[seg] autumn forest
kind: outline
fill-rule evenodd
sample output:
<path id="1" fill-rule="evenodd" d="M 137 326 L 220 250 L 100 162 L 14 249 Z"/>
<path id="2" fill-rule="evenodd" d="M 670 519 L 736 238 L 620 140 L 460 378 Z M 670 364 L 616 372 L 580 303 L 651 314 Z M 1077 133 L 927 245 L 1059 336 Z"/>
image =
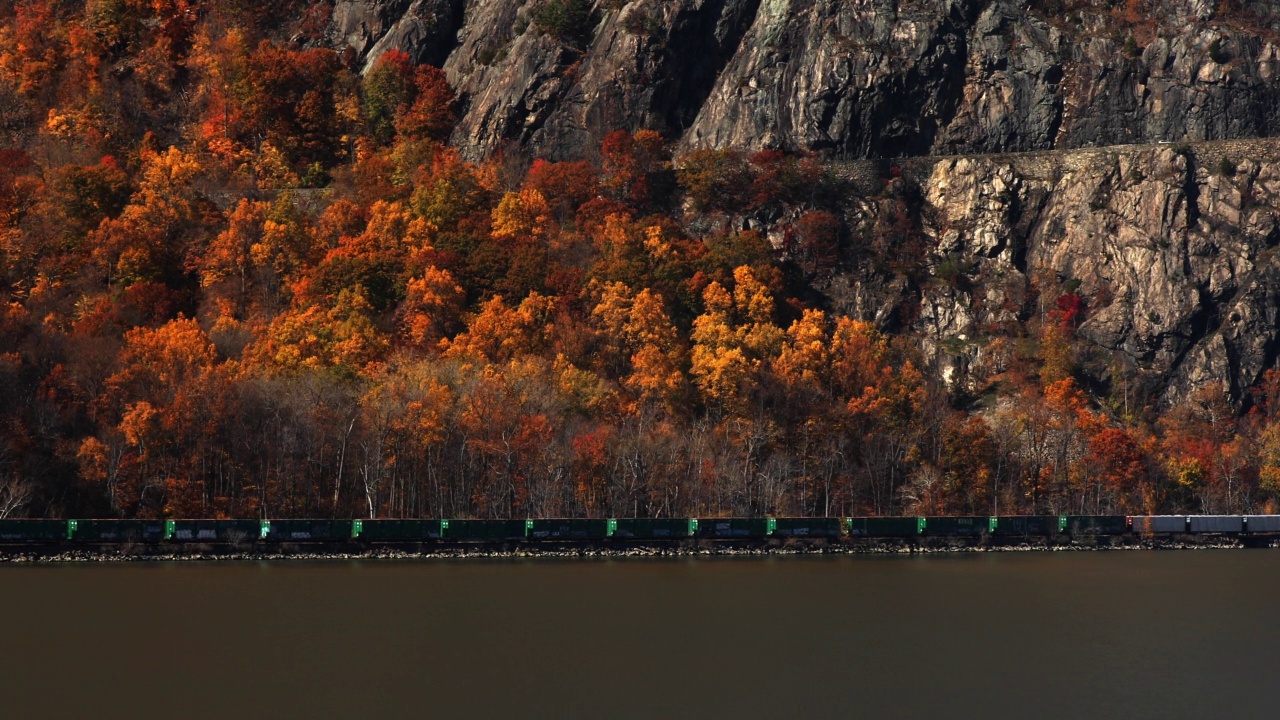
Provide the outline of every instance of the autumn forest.
<path id="1" fill-rule="evenodd" d="M 1280 380 L 1272 379 L 1243 399 L 1208 390 L 1172 409 L 1095 389 L 1078 378 L 1079 326 L 1090 302 L 1048 275 L 1031 284 L 1020 321 L 993 333 L 991 352 L 1005 359 L 976 393 L 951 389 L 912 337 L 909 302 L 888 322 L 836 314 L 817 287 L 840 269 L 863 264 L 910 287 L 949 279 L 924 261 L 909 190 L 885 181 L 900 210 L 867 235 L 853 232 L 842 215 L 843 182 L 815 157 L 717 150 L 678 155 L 657 131 L 616 131 L 575 161 L 549 162 L 506 151 L 472 164 L 447 145 L 457 106 L 444 72 L 390 51 L 367 74 L 321 42 L 326 3 L 183 0 L 17 0 L 0 10 L 0 517 L 403 517 L 817 515 L 1275 510 L 1280 493 L 1280 428 L 1268 413 L 1280 403 Z M 783 218 L 772 237 L 749 218 Z"/>

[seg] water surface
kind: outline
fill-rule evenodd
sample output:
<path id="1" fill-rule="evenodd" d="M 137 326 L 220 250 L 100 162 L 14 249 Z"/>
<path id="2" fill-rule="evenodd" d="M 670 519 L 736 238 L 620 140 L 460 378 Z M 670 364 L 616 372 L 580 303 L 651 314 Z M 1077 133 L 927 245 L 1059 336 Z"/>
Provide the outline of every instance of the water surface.
<path id="1" fill-rule="evenodd" d="M 134 564 L 0 567 L 0 696 L 6 717 L 311 717 L 860 717 L 1275 717 L 1274 687 L 1280 667 L 1280 551 L 1225 551 L 975 554 L 954 556 L 575 561 L 452 561 L 285 564 Z"/>

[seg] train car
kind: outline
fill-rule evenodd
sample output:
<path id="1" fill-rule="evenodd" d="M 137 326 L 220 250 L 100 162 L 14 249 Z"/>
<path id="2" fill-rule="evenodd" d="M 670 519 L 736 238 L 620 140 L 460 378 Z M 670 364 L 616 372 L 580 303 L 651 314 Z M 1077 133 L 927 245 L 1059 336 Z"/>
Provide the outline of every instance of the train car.
<path id="1" fill-rule="evenodd" d="M 927 517 L 923 533 L 927 536 L 967 537 L 976 537 L 991 533 L 996 527 L 996 518 L 985 516 L 955 516 L 953 517 Z"/>
<path id="2" fill-rule="evenodd" d="M 1035 515 L 1031 516 L 1000 516 L 993 518 L 994 523 L 991 529 L 991 535 L 999 537 L 1048 537 L 1056 534 L 1059 529 L 1059 517 L 1048 515 Z"/>
<path id="3" fill-rule="evenodd" d="M 1059 519 L 1059 532 L 1074 537 L 1114 536 L 1127 534 L 1129 530 L 1128 517 L 1122 516 L 1061 515 Z"/>
<path id="4" fill-rule="evenodd" d="M 531 540 L 604 540 L 612 537 L 616 529 L 616 521 L 612 519 L 533 519 L 528 529 L 527 538 Z"/>
<path id="5" fill-rule="evenodd" d="M 1275 533 L 1280 534 L 1280 515 L 1248 515 L 1243 517 L 1243 527 L 1245 532 L 1249 534 L 1270 534 Z"/>
<path id="6" fill-rule="evenodd" d="M 1158 515 L 1154 516 L 1130 516 L 1129 523 L 1131 531 L 1138 534 L 1178 534 L 1188 532 L 1189 526 L 1188 516 L 1180 515 Z"/>
<path id="7" fill-rule="evenodd" d="M 1218 534 L 1241 534 L 1244 530 L 1244 517 L 1239 515 L 1194 515 L 1188 517 L 1187 528 L 1190 533 Z"/>
<path id="8" fill-rule="evenodd" d="M 749 517 L 745 518 L 698 518 L 697 537 L 709 539 L 762 539 L 772 535 L 776 527 L 776 523 L 773 518 L 763 517 Z"/>
<path id="9" fill-rule="evenodd" d="M 354 520 L 298 519 L 296 520 L 274 520 L 264 521 L 265 529 L 264 539 L 268 542 L 339 542 L 352 540 L 354 536 Z"/>
<path id="10" fill-rule="evenodd" d="M 263 521 L 253 520 L 174 520 L 169 541 L 179 543 L 204 543 L 237 545 L 256 542 L 265 538 L 267 526 Z"/>
<path id="11" fill-rule="evenodd" d="M 842 535 L 844 523 L 843 519 L 831 517 L 807 518 L 781 517 L 775 519 L 774 537 L 793 538 L 836 538 Z"/>
<path id="12" fill-rule="evenodd" d="M 852 517 L 846 519 L 846 531 L 850 537 L 887 538 L 898 538 L 919 536 L 924 530 L 926 525 L 926 519 L 922 517 Z"/>
<path id="13" fill-rule="evenodd" d="M 93 543 L 158 543 L 169 539 L 173 529 L 173 521 L 155 520 L 99 520 L 80 519 L 68 521 L 72 540 L 76 542 Z"/>
<path id="14" fill-rule="evenodd" d="M 439 540 L 445 537 L 449 521 L 444 519 L 424 520 L 371 519 L 353 521 L 353 531 L 357 539 L 367 542 L 417 542 Z"/>
<path id="15" fill-rule="evenodd" d="M 660 540 L 690 538 L 695 536 L 699 525 L 698 520 L 691 518 L 657 518 L 653 519 L 635 518 L 620 518 L 615 521 L 616 525 L 614 533 L 615 538 L 646 540 Z"/>
<path id="16" fill-rule="evenodd" d="M 27 519 L 0 519 L 0 542 L 9 543 L 56 543 L 71 539 L 68 520 Z"/>
<path id="17" fill-rule="evenodd" d="M 472 519 L 450 519 L 446 528 L 446 539 L 463 542 L 489 542 L 525 540 L 533 520 L 494 520 Z"/>

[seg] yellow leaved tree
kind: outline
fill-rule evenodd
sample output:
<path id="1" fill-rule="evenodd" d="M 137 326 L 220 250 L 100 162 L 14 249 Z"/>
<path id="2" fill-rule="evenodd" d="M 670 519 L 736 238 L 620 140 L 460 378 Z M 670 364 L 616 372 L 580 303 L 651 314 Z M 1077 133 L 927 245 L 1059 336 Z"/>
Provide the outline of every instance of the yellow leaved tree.
<path id="1" fill-rule="evenodd" d="M 746 410 L 759 383 L 759 374 L 763 361 L 772 361 L 781 349 L 784 333 L 773 321 L 774 298 L 747 265 L 734 269 L 734 289 L 731 293 L 716 281 L 708 285 L 703 294 L 705 312 L 695 319 L 693 328 L 692 373 L 706 403 L 727 413 L 738 414 Z"/>

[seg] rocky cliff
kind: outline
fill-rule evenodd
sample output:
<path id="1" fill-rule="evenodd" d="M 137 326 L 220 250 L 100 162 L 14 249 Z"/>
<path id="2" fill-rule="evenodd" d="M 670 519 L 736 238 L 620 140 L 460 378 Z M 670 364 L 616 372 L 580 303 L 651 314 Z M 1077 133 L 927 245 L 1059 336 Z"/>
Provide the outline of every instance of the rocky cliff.
<path id="1" fill-rule="evenodd" d="M 1280 135 L 1280 48 L 1277 43 L 1277 2 L 1040 0 L 617 0 L 337 0 L 330 35 L 336 46 L 350 46 L 367 66 L 389 48 L 403 49 L 420 61 L 442 65 L 461 96 L 463 115 L 453 141 L 475 159 L 510 141 L 551 159 L 579 156 L 612 129 L 656 128 L 685 148 L 708 146 L 765 147 L 859 157 L 1018 151 L 1172 140 L 1209 140 Z M 580 3 L 590 11 L 575 29 L 534 22 L 539 5 Z"/>
<path id="2" fill-rule="evenodd" d="M 1238 401 L 1280 354 L 1280 268 L 1275 257 L 1280 237 L 1280 141 L 1254 140 L 927 159 L 907 163 L 897 184 L 912 187 L 920 198 L 917 213 L 927 280 L 913 284 L 892 282 L 892 276 L 864 263 L 850 262 L 826 287 L 838 310 L 885 322 L 904 302 L 915 309 L 907 321 L 951 381 L 960 385 L 999 374 L 1010 359 L 1002 343 L 991 341 L 1019 320 L 1051 310 L 1058 293 L 1075 292 L 1085 303 L 1077 334 L 1086 349 L 1076 359 L 1101 389 L 1125 382 L 1135 397 L 1153 398 L 1165 405 L 1177 403 L 1195 390 L 1217 383 Z M 871 196 L 850 202 L 848 220 L 869 235 L 894 200 Z"/>

